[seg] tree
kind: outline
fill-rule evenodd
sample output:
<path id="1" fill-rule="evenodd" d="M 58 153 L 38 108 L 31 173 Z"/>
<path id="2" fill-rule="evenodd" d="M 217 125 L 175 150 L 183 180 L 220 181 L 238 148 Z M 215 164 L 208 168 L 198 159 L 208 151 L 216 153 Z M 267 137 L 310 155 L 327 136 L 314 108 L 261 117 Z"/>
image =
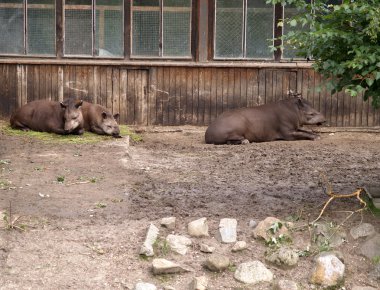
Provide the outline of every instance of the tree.
<path id="1" fill-rule="evenodd" d="M 380 107 L 380 0 L 343 0 L 341 4 L 325 4 L 334 1 L 308 0 L 267 0 L 268 3 L 296 6 L 299 12 L 296 16 L 279 23 L 279 25 L 286 25 L 293 28 L 282 37 L 284 45 L 297 49 L 297 56 L 314 59 L 313 68 L 328 80 L 328 87 L 333 93 L 343 90 L 352 96 L 363 94 L 365 101 L 372 97 L 372 105 L 375 109 Z"/>

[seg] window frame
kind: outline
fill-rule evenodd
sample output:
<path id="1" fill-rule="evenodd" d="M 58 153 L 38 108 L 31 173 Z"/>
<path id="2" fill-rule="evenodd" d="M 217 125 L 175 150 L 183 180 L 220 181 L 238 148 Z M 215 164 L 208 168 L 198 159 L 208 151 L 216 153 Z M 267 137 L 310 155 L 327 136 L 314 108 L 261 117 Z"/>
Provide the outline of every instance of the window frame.
<path id="1" fill-rule="evenodd" d="M 133 0 L 130 0 L 129 3 L 130 10 L 129 19 L 130 23 L 129 30 L 129 55 L 130 59 L 135 60 L 145 60 L 143 59 L 152 60 L 194 60 L 194 54 L 193 43 L 195 42 L 194 35 L 194 25 L 196 25 L 194 19 L 194 15 L 197 7 L 195 4 L 196 0 L 190 0 L 190 7 L 188 8 L 190 11 L 189 38 L 190 42 L 190 54 L 187 56 L 163 56 L 164 49 L 163 28 L 164 0 L 159 0 L 160 6 L 159 5 L 160 17 L 160 26 L 159 37 L 160 41 L 158 45 L 159 49 L 159 55 L 154 55 L 150 56 L 148 55 L 143 55 L 133 54 L 133 11 L 135 11 L 133 3 Z"/>
<path id="2" fill-rule="evenodd" d="M 213 37 L 212 42 L 212 60 L 218 61 L 222 61 L 226 60 L 231 61 L 272 61 L 276 59 L 275 55 L 276 54 L 272 53 L 272 57 L 268 58 L 247 57 L 247 13 L 248 8 L 247 3 L 248 0 L 242 0 L 243 4 L 243 12 L 244 16 L 242 20 L 243 23 L 242 28 L 242 43 L 241 47 L 242 47 L 243 57 L 220 57 L 216 56 L 216 24 L 217 16 L 216 18 L 217 8 L 217 0 L 213 0 L 213 7 L 212 32 L 213 30 L 212 37 Z M 272 5 L 272 38 L 274 39 L 276 34 L 275 31 L 275 27 L 277 26 L 276 15 L 276 5 Z M 273 45 L 275 42 L 273 40 Z"/>

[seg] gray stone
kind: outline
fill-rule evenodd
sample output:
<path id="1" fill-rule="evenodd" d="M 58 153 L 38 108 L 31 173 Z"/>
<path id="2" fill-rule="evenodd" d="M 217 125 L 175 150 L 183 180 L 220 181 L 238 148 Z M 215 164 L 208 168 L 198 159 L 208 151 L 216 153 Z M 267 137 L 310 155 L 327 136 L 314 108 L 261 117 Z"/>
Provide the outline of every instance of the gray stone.
<path id="1" fill-rule="evenodd" d="M 274 285 L 274 290 L 299 290 L 299 288 L 296 282 L 289 280 L 278 280 Z"/>
<path id="2" fill-rule="evenodd" d="M 376 281 L 380 282 L 380 264 L 377 264 L 373 270 L 369 273 L 369 278 Z"/>
<path id="3" fill-rule="evenodd" d="M 171 230 L 174 230 L 175 229 L 176 221 L 176 217 L 164 217 L 166 218 L 162 218 L 161 222 L 161 226 L 165 227 Z"/>
<path id="4" fill-rule="evenodd" d="M 223 255 L 217 254 L 213 254 L 206 260 L 205 265 L 205 267 L 211 271 L 216 272 L 220 272 L 225 270 L 230 265 L 230 261 L 228 257 Z"/>
<path id="5" fill-rule="evenodd" d="M 219 229 L 219 234 L 220 240 L 224 243 L 235 243 L 237 239 L 237 219 L 224 218 L 220 220 Z"/>
<path id="6" fill-rule="evenodd" d="M 141 255 L 150 256 L 154 256 L 153 244 L 156 242 L 159 231 L 159 229 L 155 226 L 152 224 L 150 224 L 150 225 L 147 232 L 146 238 L 143 244 L 140 249 L 140 253 Z"/>
<path id="7" fill-rule="evenodd" d="M 376 233 L 373 225 L 368 223 L 362 223 L 357 226 L 352 228 L 350 231 L 351 236 L 356 240 L 357 239 L 361 237 L 365 237 L 374 235 Z"/>
<path id="8" fill-rule="evenodd" d="M 215 247 L 210 246 L 205 244 L 201 244 L 200 247 L 200 251 L 206 253 L 213 253 L 215 251 Z"/>
<path id="9" fill-rule="evenodd" d="M 165 259 L 159 258 L 153 260 L 152 265 L 153 274 L 157 275 L 162 274 L 170 274 L 188 272 L 193 271 L 188 267 L 184 266 Z"/>
<path id="10" fill-rule="evenodd" d="M 334 255 L 325 253 L 320 255 L 316 259 L 316 264 L 312 272 L 310 282 L 314 284 L 325 286 L 336 286 L 342 283 L 344 277 L 345 265 Z"/>
<path id="11" fill-rule="evenodd" d="M 252 229 L 254 229 L 257 225 L 258 224 L 257 221 L 253 220 L 250 220 L 249 223 L 249 227 Z"/>
<path id="12" fill-rule="evenodd" d="M 287 267 L 292 267 L 297 265 L 299 260 L 299 256 L 297 251 L 293 249 L 286 247 L 281 247 L 273 250 L 268 250 L 265 255 L 265 259 L 269 262 L 273 263 L 278 266 Z"/>
<path id="13" fill-rule="evenodd" d="M 354 286 L 353 285 L 352 290 L 378 290 L 378 288 L 375 288 L 367 286 Z"/>
<path id="14" fill-rule="evenodd" d="M 322 224 L 317 224 L 317 225 L 314 232 L 316 236 L 316 242 L 319 246 L 327 243 L 330 247 L 334 248 L 338 247 L 347 241 L 347 235 L 345 231 L 341 228 L 339 228 L 331 227 L 330 224 L 326 223 L 320 223 Z"/>
<path id="15" fill-rule="evenodd" d="M 287 228 L 284 223 L 283 223 L 278 219 L 274 217 L 268 217 L 262 221 L 260 221 L 252 233 L 255 238 L 262 238 L 266 241 L 268 241 L 273 237 L 277 237 L 281 235 L 288 236 L 290 236 L 289 232 Z M 270 233 L 270 229 L 275 223 L 282 224 L 282 227 L 278 229 L 279 230 L 275 233 Z"/>
<path id="16" fill-rule="evenodd" d="M 195 277 L 191 283 L 189 289 L 192 290 L 207 290 L 208 280 L 206 276 L 201 276 L 199 277 Z"/>
<path id="17" fill-rule="evenodd" d="M 239 265 L 238 266 L 235 272 L 234 277 L 237 281 L 247 284 L 256 284 L 262 282 L 271 282 L 273 279 L 273 273 L 265 267 L 265 265 L 259 261 L 253 261 L 249 262 L 243 263 Z"/>
<path id="18" fill-rule="evenodd" d="M 154 285 L 149 283 L 139 282 L 135 285 L 135 290 L 155 290 L 158 288 Z"/>
<path id="19" fill-rule="evenodd" d="M 380 234 L 376 234 L 376 235 L 366 240 L 360 247 L 360 253 L 364 256 L 371 260 L 377 258 L 375 257 L 380 257 Z"/>
<path id="20" fill-rule="evenodd" d="M 188 232 L 190 236 L 197 237 L 205 237 L 209 236 L 208 229 L 207 219 L 205 218 L 200 218 L 202 219 L 195 220 L 189 223 L 188 226 Z"/>
<path id="21" fill-rule="evenodd" d="M 166 239 L 172 251 L 182 255 L 184 255 L 187 253 L 188 247 L 188 246 L 192 244 L 192 241 L 188 238 L 184 236 L 169 234 Z"/>
<path id="22" fill-rule="evenodd" d="M 236 252 L 245 250 L 246 248 L 247 250 L 247 243 L 244 241 L 240 241 L 236 242 L 232 249 L 232 252 Z"/>

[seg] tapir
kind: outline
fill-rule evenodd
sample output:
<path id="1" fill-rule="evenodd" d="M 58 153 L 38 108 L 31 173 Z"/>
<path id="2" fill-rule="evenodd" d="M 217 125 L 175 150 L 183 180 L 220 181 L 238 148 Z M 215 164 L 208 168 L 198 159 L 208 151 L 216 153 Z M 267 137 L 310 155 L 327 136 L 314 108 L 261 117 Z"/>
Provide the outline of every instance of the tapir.
<path id="1" fill-rule="evenodd" d="M 62 102 L 43 100 L 36 100 L 28 103 L 19 108 L 11 115 L 10 122 L 12 128 L 26 131 L 31 130 L 36 131 L 53 133 L 65 135 L 66 134 L 83 134 L 83 116 L 80 108 L 82 104 L 82 100 L 74 100 L 68 99 Z"/>
<path id="2" fill-rule="evenodd" d="M 313 140 L 318 139 L 319 135 L 307 130 L 300 128 L 304 125 L 319 125 L 325 122 L 325 117 L 321 113 L 314 109 L 310 103 L 300 96 L 290 98 L 250 108 L 242 108 L 229 111 L 222 113 L 215 121 L 210 124 L 205 133 L 205 142 L 208 144 L 245 144 L 251 142 L 265 142 L 279 140 Z"/>
<path id="3" fill-rule="evenodd" d="M 94 104 L 84 101 L 82 107 L 82 111 L 84 122 L 84 129 L 91 132 L 102 135 L 110 135 L 114 137 L 120 137 L 120 131 L 119 126 L 116 120 L 119 116 L 119 113 L 112 115 L 111 112 L 104 107 L 98 104 Z"/>

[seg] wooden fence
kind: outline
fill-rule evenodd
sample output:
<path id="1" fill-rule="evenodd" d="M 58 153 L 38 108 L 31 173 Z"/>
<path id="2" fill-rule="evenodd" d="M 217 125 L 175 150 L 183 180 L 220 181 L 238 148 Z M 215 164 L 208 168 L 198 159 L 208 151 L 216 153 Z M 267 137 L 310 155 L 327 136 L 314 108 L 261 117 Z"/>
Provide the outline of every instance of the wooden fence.
<path id="1" fill-rule="evenodd" d="M 281 99 L 286 96 L 288 90 L 298 91 L 326 116 L 329 126 L 345 127 L 380 126 L 380 110 L 374 110 L 368 102 L 363 102 L 362 98 L 352 98 L 342 93 L 332 95 L 324 89 L 319 92 L 314 88 L 321 84 L 321 77 L 309 68 L 288 69 L 260 68 L 249 68 L 161 67 L 100 66 L 92 65 L 68 65 L 0 64 L 0 114 L 6 118 L 19 106 L 33 100 L 39 99 L 62 100 L 70 96 L 76 96 L 85 100 L 103 105 L 120 114 L 120 122 L 124 124 L 153 125 L 207 125 L 225 110 L 241 107 L 250 107 Z"/>

